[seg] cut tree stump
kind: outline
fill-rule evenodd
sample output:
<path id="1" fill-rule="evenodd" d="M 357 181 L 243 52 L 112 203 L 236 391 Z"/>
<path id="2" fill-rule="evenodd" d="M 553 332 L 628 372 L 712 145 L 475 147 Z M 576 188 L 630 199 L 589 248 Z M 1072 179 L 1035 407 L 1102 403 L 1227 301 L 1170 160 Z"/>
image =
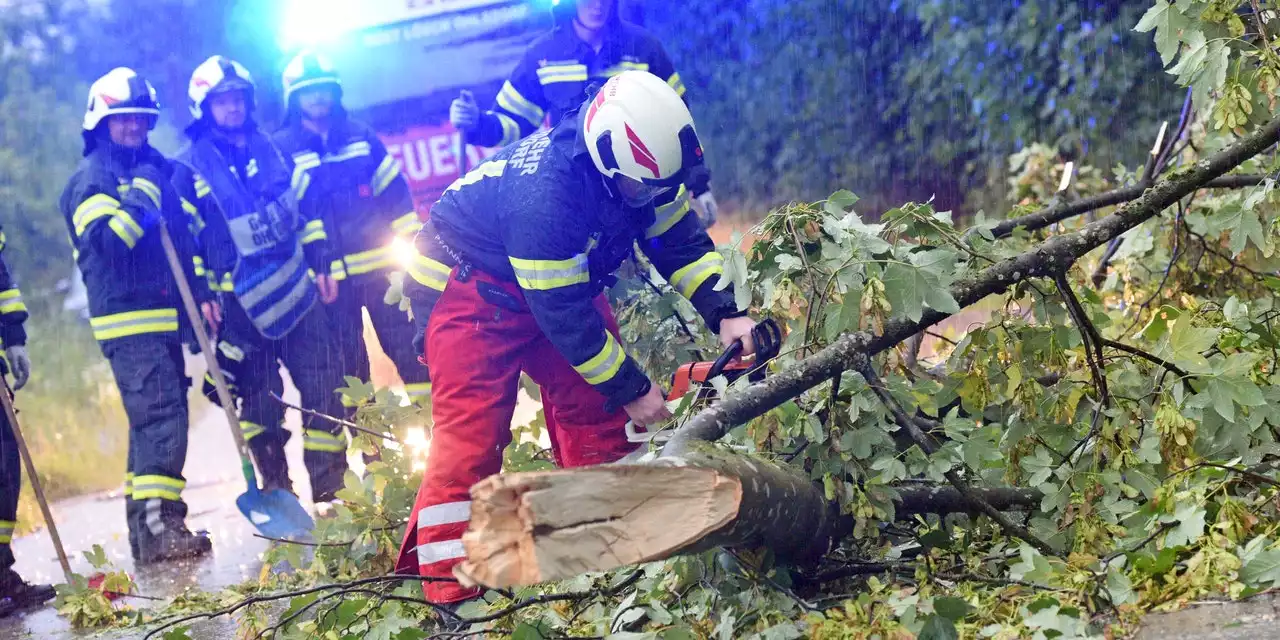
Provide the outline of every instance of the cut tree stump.
<path id="1" fill-rule="evenodd" d="M 645 463 L 493 476 L 473 486 L 471 523 L 462 540 L 467 557 L 454 571 L 462 583 L 502 587 L 537 584 L 718 547 L 769 547 L 779 559 L 801 563 L 822 557 L 852 526 L 838 512 L 838 506 L 825 500 L 820 488 L 795 471 L 707 446 L 681 456 L 667 456 Z"/>

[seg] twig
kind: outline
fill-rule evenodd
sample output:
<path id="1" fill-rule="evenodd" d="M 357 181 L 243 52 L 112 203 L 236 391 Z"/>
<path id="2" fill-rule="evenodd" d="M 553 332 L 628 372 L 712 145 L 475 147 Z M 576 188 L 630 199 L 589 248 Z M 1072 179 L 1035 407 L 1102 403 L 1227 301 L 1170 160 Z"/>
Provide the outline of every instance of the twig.
<path id="1" fill-rule="evenodd" d="M 1136 552 L 1142 549 L 1161 535 L 1178 524 L 1177 522 L 1167 522 L 1158 527 L 1152 534 L 1129 549 L 1118 550 L 1110 554 L 1103 559 L 1101 564 L 1104 570 L 1107 568 L 1111 561 L 1123 555 Z"/>
<path id="2" fill-rule="evenodd" d="M 346 583 L 323 584 L 299 590 L 252 596 L 226 607 L 212 611 L 196 613 L 168 620 L 145 635 L 143 640 L 147 640 L 168 629 L 183 623 L 228 615 L 252 605 L 332 590 L 338 590 L 370 584 L 411 581 L 432 582 L 457 582 L 452 578 L 438 578 L 426 576 L 403 574 L 388 575 L 361 579 Z"/>
<path id="3" fill-rule="evenodd" d="M 855 363 L 854 369 L 861 373 L 877 396 L 890 411 L 896 423 L 907 432 L 919 447 L 927 454 L 933 454 L 937 449 L 936 442 L 921 430 L 889 393 L 883 382 L 875 372 L 869 357 L 863 356 L 860 362 Z M 994 521 L 1009 535 L 1027 541 L 1044 555 L 1055 556 L 1059 555 L 1049 545 L 1035 536 L 1026 528 L 1012 521 L 989 503 L 974 494 L 966 481 L 953 470 L 949 470 L 944 475 L 951 484 L 971 504 Z"/>
<path id="4" fill-rule="evenodd" d="M 1159 357 L 1149 353 L 1139 348 L 1117 341 L 1103 338 L 1102 343 L 1104 345 L 1137 356 L 1166 369 L 1185 380 L 1194 377 L 1190 373 L 1182 369 L 1176 365 Z"/>
<path id="5" fill-rule="evenodd" d="M 1066 279 L 1065 272 L 1055 274 L 1055 282 L 1065 302 L 1069 314 L 1079 329 L 1083 340 L 1086 358 L 1100 396 L 1092 418 L 1090 432 L 1067 453 L 1063 464 L 1070 463 L 1073 456 L 1101 431 L 1102 417 L 1110 402 L 1110 395 L 1103 368 L 1102 339 L 1096 328 L 1090 320 Z"/>
<path id="6" fill-rule="evenodd" d="M 1138 308 L 1133 320 L 1121 335 L 1128 335 L 1137 325 L 1141 321 L 1142 315 L 1152 302 L 1160 297 L 1160 293 L 1170 276 L 1174 266 L 1184 252 L 1181 232 L 1185 225 L 1184 217 L 1186 210 L 1194 198 L 1194 194 L 1185 204 L 1181 201 L 1178 202 L 1178 210 L 1173 231 L 1171 258 L 1164 271 L 1162 279 L 1155 289 Z"/>
<path id="7" fill-rule="evenodd" d="M 697 348 L 697 340 L 692 332 L 683 316 L 678 310 L 672 307 L 672 317 L 676 319 L 680 328 L 690 341 L 693 346 L 693 355 L 699 360 L 705 359 L 700 349 Z M 636 271 L 639 278 L 660 298 L 664 295 L 662 290 L 658 286 L 648 279 L 647 275 L 640 272 L 638 263 Z"/>
<path id="8" fill-rule="evenodd" d="M 297 410 L 303 414 L 321 418 L 359 432 L 399 444 L 402 444 L 401 440 L 392 434 L 375 431 L 361 426 L 353 422 L 339 418 L 334 417 L 320 412 L 289 403 L 273 391 L 269 392 L 271 397 L 286 407 Z"/>
<path id="9" fill-rule="evenodd" d="M 1270 486 L 1280 488 L 1280 481 L 1278 481 L 1247 469 L 1243 469 L 1215 463 L 1205 462 L 1200 462 L 1178 472 L 1179 474 L 1191 472 L 1200 468 L 1213 468 L 1233 472 L 1250 479 Z"/>
<path id="10" fill-rule="evenodd" d="M 936 575 L 935 578 L 957 582 L 976 582 L 996 586 L 1021 586 L 1041 590 L 1057 592 L 1066 592 L 1071 590 L 1020 580 L 980 576 L 971 574 L 942 573 Z"/>

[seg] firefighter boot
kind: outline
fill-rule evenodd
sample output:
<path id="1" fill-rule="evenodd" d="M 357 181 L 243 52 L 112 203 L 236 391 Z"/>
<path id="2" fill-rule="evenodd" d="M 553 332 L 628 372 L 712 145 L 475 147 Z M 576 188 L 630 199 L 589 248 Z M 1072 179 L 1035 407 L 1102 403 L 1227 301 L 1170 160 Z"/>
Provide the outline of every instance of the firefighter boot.
<path id="1" fill-rule="evenodd" d="M 199 557 L 209 553 L 213 544 L 207 535 L 193 533 L 181 522 L 167 523 L 161 534 L 147 536 L 146 542 L 140 543 L 138 565 L 143 566 L 167 561 Z"/>
<path id="2" fill-rule="evenodd" d="M 296 496 L 289 475 L 288 463 L 284 451 L 285 442 L 289 433 L 283 429 L 278 429 L 265 432 L 250 440 L 250 449 L 257 464 L 262 478 L 262 491 L 267 492 L 277 489 L 283 489 Z"/>
<path id="3" fill-rule="evenodd" d="M 10 568 L 0 570 L 0 617 L 7 616 L 14 612 L 37 607 L 55 597 L 56 593 L 53 587 L 49 585 L 33 585 L 26 582 L 14 571 Z"/>

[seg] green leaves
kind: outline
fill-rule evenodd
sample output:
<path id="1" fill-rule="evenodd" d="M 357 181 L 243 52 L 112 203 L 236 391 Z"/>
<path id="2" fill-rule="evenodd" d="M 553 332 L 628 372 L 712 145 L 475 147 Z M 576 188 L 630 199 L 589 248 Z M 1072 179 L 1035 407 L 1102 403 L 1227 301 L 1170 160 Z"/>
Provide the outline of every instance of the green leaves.
<path id="1" fill-rule="evenodd" d="M 1155 29 L 1155 45 L 1164 65 L 1169 65 L 1178 54 L 1180 45 L 1180 33 L 1190 26 L 1190 20 L 1173 4 L 1164 0 L 1156 0 L 1154 4 L 1142 17 L 1133 30 L 1140 32 L 1148 32 Z"/>
<path id="2" fill-rule="evenodd" d="M 1265 549 L 1248 561 L 1244 563 L 1239 572 L 1239 580 L 1247 585 L 1264 588 L 1280 582 L 1280 549 Z"/>
<path id="3" fill-rule="evenodd" d="M 1187 545 L 1197 540 L 1204 534 L 1206 511 L 1203 506 L 1192 500 L 1184 500 L 1178 504 L 1172 519 L 1179 523 L 1165 535 L 1165 544 L 1173 547 Z"/>
<path id="4" fill-rule="evenodd" d="M 913 321 L 921 319 L 924 305 L 945 313 L 956 313 L 961 309 L 950 293 L 949 287 L 953 279 L 955 253 L 947 249 L 936 249 L 910 254 L 910 262 L 890 262 L 885 265 L 882 278 L 886 289 L 886 294 L 896 314 L 901 314 Z"/>
<path id="5" fill-rule="evenodd" d="M 1182 314 L 1169 325 L 1169 333 L 1156 349 L 1155 355 L 1171 361 L 1192 372 L 1208 372 L 1210 368 L 1208 361 L 1203 354 L 1216 342 L 1220 330 L 1212 328 L 1199 328 L 1194 326 L 1192 316 Z"/>

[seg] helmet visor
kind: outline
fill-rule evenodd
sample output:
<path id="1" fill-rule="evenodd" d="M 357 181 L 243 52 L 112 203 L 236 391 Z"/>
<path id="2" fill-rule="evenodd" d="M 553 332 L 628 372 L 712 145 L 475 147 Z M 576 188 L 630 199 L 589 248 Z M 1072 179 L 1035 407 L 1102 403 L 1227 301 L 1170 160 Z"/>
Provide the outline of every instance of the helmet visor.
<path id="1" fill-rule="evenodd" d="M 646 206 L 659 196 L 674 188 L 670 185 L 663 185 L 651 184 L 638 181 L 618 173 L 615 180 L 624 201 L 629 206 L 635 208 Z"/>

